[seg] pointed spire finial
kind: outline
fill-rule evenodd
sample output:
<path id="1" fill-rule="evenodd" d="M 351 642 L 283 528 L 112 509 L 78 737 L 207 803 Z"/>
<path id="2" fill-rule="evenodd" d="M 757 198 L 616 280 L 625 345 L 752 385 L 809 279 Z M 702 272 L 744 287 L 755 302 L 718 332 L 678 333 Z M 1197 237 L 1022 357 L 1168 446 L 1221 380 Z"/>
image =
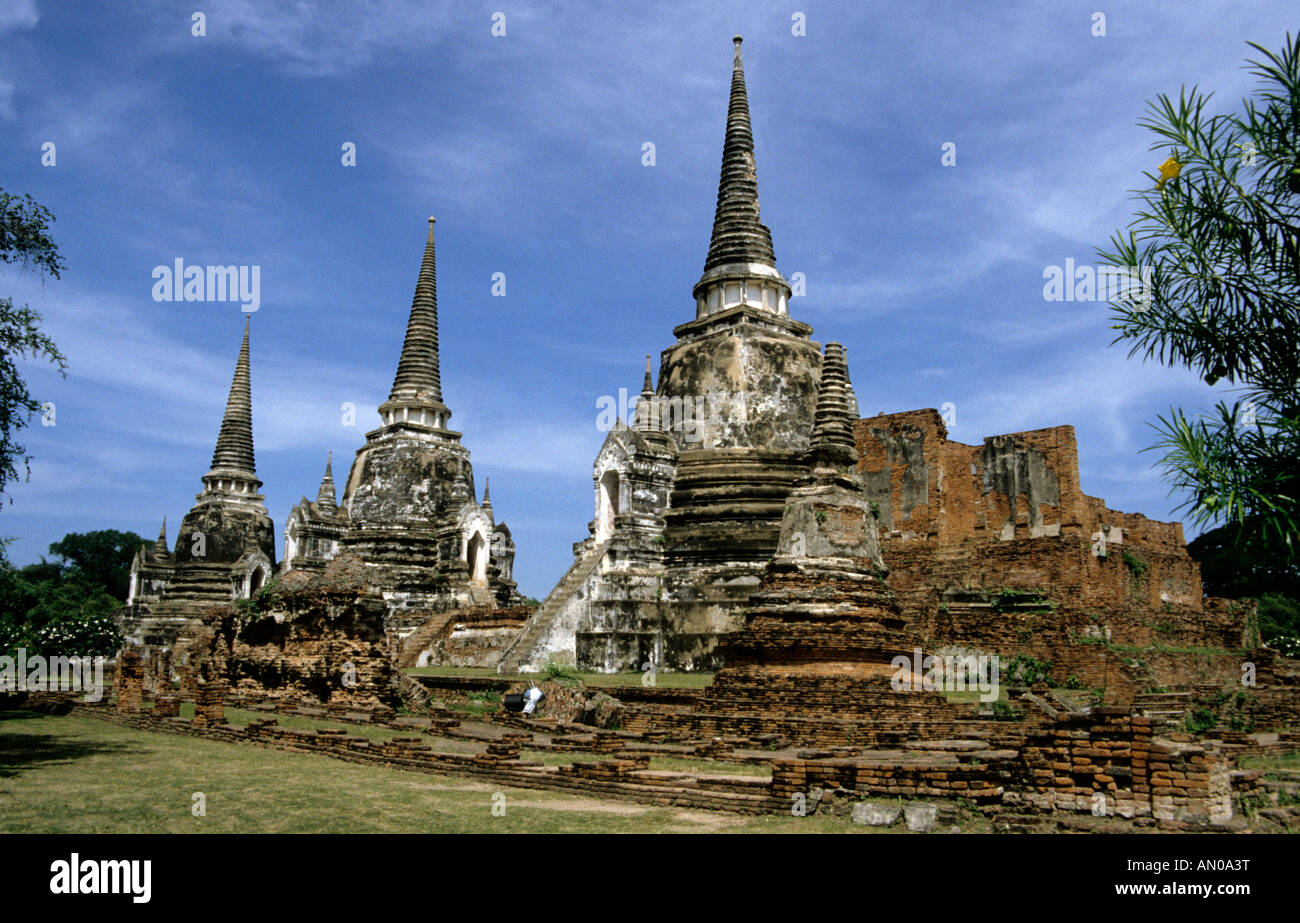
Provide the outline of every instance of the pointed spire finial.
<path id="1" fill-rule="evenodd" d="M 209 473 L 204 480 L 218 475 L 228 478 L 254 482 L 260 488 L 261 482 L 256 479 L 251 413 L 251 380 L 249 350 L 249 324 L 250 318 L 246 317 L 245 329 L 230 390 Z"/>
<path id="2" fill-rule="evenodd" d="M 166 515 L 164 515 L 162 521 L 160 532 L 154 544 L 154 552 L 158 554 L 166 554 L 169 552 L 166 533 Z"/>
<path id="3" fill-rule="evenodd" d="M 636 407 L 634 419 L 634 429 L 643 432 L 654 432 L 659 431 L 658 407 L 651 375 L 651 357 L 647 353 L 646 360 L 646 368 L 641 395 Z"/>
<path id="4" fill-rule="evenodd" d="M 337 506 L 334 481 L 332 475 L 332 451 L 327 454 L 327 462 L 323 478 L 318 491 L 317 504 L 322 511 L 331 514 L 337 512 Z"/>
<path id="5" fill-rule="evenodd" d="M 417 404 L 433 409 L 444 422 L 451 414 L 442 403 L 438 333 L 438 321 L 434 216 L 430 216 L 424 254 L 410 311 L 407 328 L 398 367 L 387 403 Z"/>
<path id="6" fill-rule="evenodd" d="M 490 478 L 485 478 L 485 489 L 481 506 L 486 509 L 491 509 L 490 486 Z"/>
<path id="7" fill-rule="evenodd" d="M 734 61 L 719 188 L 713 231 L 704 269 L 706 274 L 716 267 L 728 264 L 761 264 L 774 268 L 775 259 L 770 232 L 760 221 L 754 148 L 741 51 L 741 35 L 734 36 Z"/>
<path id="8" fill-rule="evenodd" d="M 843 466 L 856 464 L 858 456 L 853 434 L 856 400 L 849 377 L 845 351 L 841 343 L 830 342 L 825 345 L 810 451 L 814 466 L 821 465 Z"/>

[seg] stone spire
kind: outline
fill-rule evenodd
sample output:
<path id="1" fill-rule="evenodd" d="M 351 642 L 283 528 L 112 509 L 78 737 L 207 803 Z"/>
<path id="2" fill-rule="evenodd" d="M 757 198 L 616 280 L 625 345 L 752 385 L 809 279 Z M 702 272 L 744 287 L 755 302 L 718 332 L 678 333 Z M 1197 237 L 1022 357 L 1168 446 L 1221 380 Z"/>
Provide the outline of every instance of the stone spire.
<path id="1" fill-rule="evenodd" d="M 332 474 L 332 451 L 327 456 L 327 463 L 322 481 L 318 490 L 317 505 L 321 511 L 332 515 L 338 511 L 335 492 L 335 486 Z"/>
<path id="2" fill-rule="evenodd" d="M 745 303 L 781 314 L 788 314 L 789 286 L 775 267 L 775 257 L 770 231 L 760 220 L 754 146 L 741 53 L 741 36 L 735 36 L 733 69 L 718 194 L 711 239 L 702 277 L 694 289 L 700 316 Z"/>
<path id="3" fill-rule="evenodd" d="M 442 401 L 439 358 L 434 218 L 430 216 L 424 255 L 415 290 L 399 364 L 388 400 L 378 409 L 385 423 L 410 422 L 442 429 L 451 413 Z"/>
<path id="4" fill-rule="evenodd" d="M 841 343 L 829 342 L 825 347 L 812 436 L 810 454 L 815 467 L 829 465 L 842 466 L 855 464 L 858 458 L 853 435 L 856 400 L 849 377 L 845 351 Z"/>
<path id="5" fill-rule="evenodd" d="M 249 319 L 246 318 L 245 328 L 225 411 L 209 472 L 202 478 L 206 490 L 234 491 L 240 493 L 255 493 L 262 483 L 256 476 L 255 468 L 251 408 L 251 382 L 249 352 Z"/>
<path id="6" fill-rule="evenodd" d="M 754 147 L 741 54 L 741 36 L 735 36 L 733 69 L 719 189 L 711 242 L 704 269 L 709 270 L 728 263 L 759 263 L 774 265 L 775 259 L 770 232 L 760 221 Z"/>
<path id="7" fill-rule="evenodd" d="M 660 430 L 657 402 L 651 374 L 651 357 L 647 354 L 643 388 L 636 409 L 634 421 L 634 428 L 639 431 L 646 432 L 656 432 Z"/>
<path id="8" fill-rule="evenodd" d="M 485 478 L 485 488 L 481 508 L 490 513 L 492 512 L 492 506 L 490 496 L 490 478 Z"/>
<path id="9" fill-rule="evenodd" d="M 153 552 L 158 555 L 167 555 L 169 552 L 166 533 L 166 516 L 164 515 L 159 535 L 155 541 L 153 548 Z"/>

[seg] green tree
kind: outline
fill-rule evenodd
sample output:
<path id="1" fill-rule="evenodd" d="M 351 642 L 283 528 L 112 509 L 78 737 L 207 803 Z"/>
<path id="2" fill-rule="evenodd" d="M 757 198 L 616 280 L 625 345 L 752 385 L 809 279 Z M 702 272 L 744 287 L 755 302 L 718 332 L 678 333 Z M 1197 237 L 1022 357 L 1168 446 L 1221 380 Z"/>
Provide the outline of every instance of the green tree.
<path id="1" fill-rule="evenodd" d="M 1220 400 L 1211 413 L 1191 417 L 1176 407 L 1156 422 L 1163 466 L 1191 519 L 1200 526 L 1235 523 L 1234 539 L 1255 548 L 1265 544 L 1296 560 L 1300 461 L 1300 54 L 1290 33 L 1278 54 L 1251 42 L 1261 57 L 1246 62 L 1260 84 L 1237 113 L 1213 114 L 1209 108 L 1211 95 L 1184 87 L 1177 100 L 1161 94 L 1138 124 L 1156 134 L 1151 148 L 1166 157 L 1158 176 L 1149 172 L 1150 185 L 1134 192 L 1141 204 L 1127 231 L 1118 231 L 1098 254 L 1103 263 L 1151 272 L 1144 297 L 1112 300 L 1117 341 L 1130 343 L 1130 354 L 1190 369 L 1211 385 L 1225 380 L 1240 397 L 1231 404 Z"/>
<path id="2" fill-rule="evenodd" d="M 22 647 L 30 655 L 111 655 L 121 646 L 121 637 L 113 616 L 123 603 L 102 580 L 115 581 L 120 575 L 113 563 L 112 545 L 133 551 L 144 541 L 132 533 L 106 530 L 82 535 L 72 533 L 50 547 L 64 561 L 45 561 L 15 569 L 4 555 L 4 541 L 0 540 L 0 654 L 14 655 Z M 88 564 L 85 570 L 74 558 Z"/>
<path id="3" fill-rule="evenodd" d="M 1274 593 L 1300 600 L 1300 563 L 1288 557 L 1279 545 L 1260 541 L 1258 530 L 1245 530 L 1255 538 L 1242 537 L 1242 529 L 1234 522 L 1203 533 L 1187 545 L 1188 554 L 1200 564 L 1203 588 L 1206 595 L 1232 598 L 1259 597 Z"/>
<path id="4" fill-rule="evenodd" d="M 65 566 L 75 567 L 91 583 L 102 588 L 107 594 L 124 603 L 127 595 L 131 561 L 137 549 L 147 541 L 135 533 L 112 530 L 101 530 L 83 534 L 71 533 L 49 546 L 49 551 L 65 562 Z"/>
<path id="5" fill-rule="evenodd" d="M 54 343 L 40 328 L 41 316 L 26 305 L 15 307 L 11 298 L 0 298 L 0 494 L 7 484 L 19 476 L 18 466 L 21 461 L 25 474 L 30 477 L 30 457 L 16 439 L 18 432 L 27 425 L 32 414 L 40 410 L 40 404 L 30 392 L 17 364 L 18 359 L 44 359 L 55 365 L 61 375 L 66 375 L 66 360 Z M 54 217 L 28 195 L 14 196 L 0 189 L 0 262 L 35 268 L 38 273 L 48 273 L 57 279 L 65 267 L 58 249 L 48 230 Z"/>
<path id="6" fill-rule="evenodd" d="M 1300 562 L 1288 555 L 1284 546 L 1262 540 L 1259 530 L 1243 529 L 1234 522 L 1202 534 L 1188 544 L 1188 552 L 1200 565 L 1203 587 L 1206 595 L 1236 598 L 1253 598 L 1257 599 L 1260 634 L 1265 643 L 1288 648 L 1300 637 Z"/>

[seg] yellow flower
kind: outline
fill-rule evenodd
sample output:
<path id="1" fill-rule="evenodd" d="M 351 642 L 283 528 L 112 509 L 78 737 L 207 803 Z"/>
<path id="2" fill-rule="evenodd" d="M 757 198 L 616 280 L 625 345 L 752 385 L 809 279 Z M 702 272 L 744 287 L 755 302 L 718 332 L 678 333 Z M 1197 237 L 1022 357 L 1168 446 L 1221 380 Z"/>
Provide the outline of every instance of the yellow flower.
<path id="1" fill-rule="evenodd" d="M 1181 170 L 1182 165 L 1171 155 L 1159 168 L 1161 176 L 1157 183 L 1157 187 L 1162 190 L 1167 181 L 1177 178 Z"/>

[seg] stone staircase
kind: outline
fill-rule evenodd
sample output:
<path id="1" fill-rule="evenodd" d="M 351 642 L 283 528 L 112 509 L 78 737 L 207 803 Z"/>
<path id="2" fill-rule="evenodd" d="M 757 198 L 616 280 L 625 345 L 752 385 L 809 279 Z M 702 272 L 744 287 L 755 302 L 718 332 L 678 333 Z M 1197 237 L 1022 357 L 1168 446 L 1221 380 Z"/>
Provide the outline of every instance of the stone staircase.
<path id="1" fill-rule="evenodd" d="M 1191 692 L 1140 693 L 1135 697 L 1134 706 L 1142 716 L 1170 726 L 1182 726 L 1191 710 L 1193 703 L 1193 696 Z"/>
<path id="2" fill-rule="evenodd" d="M 498 673 L 518 673 L 537 655 L 537 648 L 551 629 L 555 620 L 573 593 L 593 572 L 604 557 L 608 543 L 595 544 L 583 557 L 577 559 L 538 609 L 529 619 L 518 637 L 504 652 L 498 668 Z"/>
<path id="3" fill-rule="evenodd" d="M 454 611 L 432 613 L 419 627 L 398 640 L 398 651 L 395 666 L 400 669 L 406 669 L 417 666 L 417 661 L 421 652 L 430 646 L 435 638 L 446 630 L 448 623 L 454 615 Z"/>

